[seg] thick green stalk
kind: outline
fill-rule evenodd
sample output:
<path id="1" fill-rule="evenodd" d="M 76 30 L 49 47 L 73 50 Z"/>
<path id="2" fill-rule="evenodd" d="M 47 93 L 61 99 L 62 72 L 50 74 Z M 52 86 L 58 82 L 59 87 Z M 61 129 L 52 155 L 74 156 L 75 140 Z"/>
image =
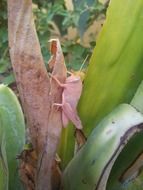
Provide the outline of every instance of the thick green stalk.
<path id="1" fill-rule="evenodd" d="M 111 0 L 109 6 L 107 13 L 107 18 L 105 22 L 102 30 L 97 41 L 97 44 L 95 48 L 92 56 L 90 62 L 88 70 L 84 83 L 84 88 L 80 102 L 79 107 L 80 115 L 84 126 L 84 130 L 88 135 L 99 121 L 114 108 L 121 103 L 129 103 L 143 78 L 143 66 L 142 62 L 143 58 L 143 40 L 142 36 L 143 30 L 143 1 L 141 0 L 132 1 L 116 0 Z"/>

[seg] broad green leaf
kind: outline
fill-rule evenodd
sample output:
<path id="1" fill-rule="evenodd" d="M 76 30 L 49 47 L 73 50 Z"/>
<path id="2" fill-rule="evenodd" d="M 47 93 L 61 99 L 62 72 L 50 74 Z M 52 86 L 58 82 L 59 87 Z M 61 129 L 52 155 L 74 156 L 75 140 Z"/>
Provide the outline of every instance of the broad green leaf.
<path id="1" fill-rule="evenodd" d="M 121 104 L 103 119 L 93 131 L 89 137 L 86 143 L 72 160 L 66 168 L 64 174 L 63 178 L 63 182 L 64 190 L 106 190 L 106 184 L 111 170 L 115 162 L 119 155 L 123 152 L 125 156 L 122 156 L 122 162 L 120 162 L 119 169 L 124 169 L 132 163 L 143 150 L 143 140 L 142 142 L 143 136 L 143 115 L 134 108 L 128 104 Z M 116 170 L 114 170 L 113 175 L 114 177 L 116 174 Z M 134 146 L 134 150 L 132 149 Z M 111 190 L 111 188 L 108 189 Z"/>
<path id="2" fill-rule="evenodd" d="M 142 148 L 143 144 L 142 145 L 143 132 L 139 134 L 136 134 L 134 138 L 131 140 L 118 157 L 114 164 L 114 165 L 111 171 L 107 185 L 107 190 L 140 190 L 143 184 L 143 161 L 142 163 L 143 156 L 143 152 Z M 143 114 L 143 81 L 142 81 L 137 90 L 130 104 Z"/>
<path id="3" fill-rule="evenodd" d="M 143 155 L 143 117 L 142 113 L 138 111 L 143 104 L 143 81 L 139 86 L 131 103 L 134 107 L 128 104 L 121 104 L 103 119 L 93 131 L 89 137 L 86 144 L 83 147 L 72 160 L 69 164 L 65 170 L 63 178 L 63 182 L 64 190 L 68 189 L 87 190 L 137 190 L 142 188 L 143 172 L 143 161 L 142 163 Z M 70 179 L 74 176 L 73 180 Z M 77 167 L 79 169 L 76 171 Z"/>
<path id="4" fill-rule="evenodd" d="M 142 160 L 143 156 L 142 151 L 143 153 L 143 145 L 142 140 L 143 136 L 143 132 L 139 133 L 141 134 L 136 134 L 132 140 L 130 140 L 128 144 L 121 153 L 118 157 L 111 171 L 111 173 L 109 176 L 108 182 L 106 188 L 106 190 L 140 190 L 142 189 L 143 181 L 143 164 Z"/>
<path id="5" fill-rule="evenodd" d="M 143 1 L 141 0 L 123 1 L 125 0 L 111 0 L 107 14 L 107 18 L 97 41 L 97 44 L 94 51 L 90 61 L 90 65 L 84 83 L 84 88 L 82 96 L 80 101 L 79 108 L 81 119 L 83 123 L 86 134 L 89 134 L 99 121 L 108 113 L 120 103 L 126 102 L 127 104 L 131 100 L 139 84 L 143 78 L 143 40 L 142 36 L 143 30 Z"/>
<path id="6" fill-rule="evenodd" d="M 2 174 L 0 181 L 0 186 L 2 182 L 3 184 L 2 178 L 9 182 L 6 186 L 7 186 L 9 190 L 21 190 L 22 188 L 20 180 L 18 174 L 18 160 L 16 159 L 17 155 L 21 153 L 23 146 L 25 142 L 25 130 L 24 117 L 19 103 L 15 94 L 7 87 L 3 85 L 0 85 L 0 154 L 0 167 Z"/>

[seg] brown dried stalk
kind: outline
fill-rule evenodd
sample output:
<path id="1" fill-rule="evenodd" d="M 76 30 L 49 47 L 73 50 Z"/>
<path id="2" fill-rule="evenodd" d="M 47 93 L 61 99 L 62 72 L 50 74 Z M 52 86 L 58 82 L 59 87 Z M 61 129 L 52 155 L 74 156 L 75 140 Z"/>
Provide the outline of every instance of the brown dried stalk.
<path id="1" fill-rule="evenodd" d="M 33 147 L 37 155 L 37 159 L 36 170 L 33 181 L 36 190 L 52 190 L 51 183 L 51 170 L 55 156 L 56 151 L 60 136 L 62 127 L 61 115 L 61 111 L 57 111 L 55 107 L 52 106 L 54 102 L 61 102 L 62 89 L 58 87 L 58 86 L 54 80 L 50 80 L 47 73 L 43 60 L 37 35 L 35 30 L 35 26 L 33 22 L 32 9 L 32 0 L 8 0 L 8 27 L 9 39 L 10 55 L 13 68 L 22 104 L 26 118 L 28 123 L 28 127 L 30 132 L 30 136 Z M 63 55 L 61 51 L 59 42 L 55 39 L 53 42 L 55 48 L 52 48 L 53 53 L 52 64 L 52 74 L 57 77 L 59 81 L 64 82 L 66 78 L 66 67 L 65 67 Z M 27 184 L 27 189 L 31 189 L 30 188 Z"/>

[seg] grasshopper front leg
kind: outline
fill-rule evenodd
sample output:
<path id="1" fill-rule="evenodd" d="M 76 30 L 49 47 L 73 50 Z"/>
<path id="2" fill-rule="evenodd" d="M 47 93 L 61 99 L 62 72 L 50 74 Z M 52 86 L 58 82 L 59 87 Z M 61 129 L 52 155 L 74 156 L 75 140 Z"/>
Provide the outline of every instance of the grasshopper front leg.
<path id="1" fill-rule="evenodd" d="M 60 87 L 65 88 L 67 85 L 63 83 L 62 83 L 54 76 L 50 73 L 48 74 L 52 77 L 51 78 L 55 80 Z"/>

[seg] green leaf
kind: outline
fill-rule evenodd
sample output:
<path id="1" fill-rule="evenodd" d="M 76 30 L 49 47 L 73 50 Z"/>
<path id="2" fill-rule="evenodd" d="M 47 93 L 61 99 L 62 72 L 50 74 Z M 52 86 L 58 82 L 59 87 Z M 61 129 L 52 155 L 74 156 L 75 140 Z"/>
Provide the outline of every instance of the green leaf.
<path id="1" fill-rule="evenodd" d="M 104 8 L 104 6 L 97 1 L 99 0 L 75 0 L 77 1 L 73 1 L 75 12 L 77 12 L 77 21 L 74 23 L 77 23 L 76 26 L 79 32 L 79 33 L 81 40 L 89 24 L 90 19 L 92 18 L 92 14 L 90 13 L 94 12 L 94 16 L 98 17 L 101 12 Z"/>
<path id="2" fill-rule="evenodd" d="M 84 83 L 84 87 L 81 99 L 79 105 L 79 110 L 82 122 L 83 122 L 84 130 L 86 133 L 88 135 L 100 120 L 108 113 L 120 103 L 126 102 L 127 104 L 131 100 L 139 84 L 143 78 L 143 63 L 142 65 L 143 57 L 143 40 L 142 36 L 143 30 L 143 0 L 132 1 L 116 0 L 112 0 L 110 3 L 108 12 L 107 13 L 107 18 L 97 41 L 97 44 L 93 53 L 92 57 L 90 61 L 90 65 Z"/>
<path id="3" fill-rule="evenodd" d="M 103 119 L 93 131 L 89 137 L 86 143 L 83 147 L 72 160 L 66 168 L 64 174 L 63 178 L 63 182 L 64 190 L 68 189 L 81 190 L 79 189 L 86 190 L 126 190 L 140 190 L 142 186 L 143 174 L 143 164 L 142 160 L 143 156 L 143 117 L 142 113 L 138 111 L 143 104 L 143 81 L 139 86 L 131 103 L 134 107 L 127 104 L 121 104 Z M 74 178 L 71 177 L 74 176 Z"/>
<path id="4" fill-rule="evenodd" d="M 93 131 L 89 137 L 86 143 L 72 160 L 66 168 L 64 172 L 63 181 L 64 190 L 95 190 L 93 189 L 100 190 L 106 190 L 106 184 L 111 170 L 113 166 L 115 161 L 123 151 L 125 155 L 121 157 L 123 162 L 119 162 L 120 166 L 118 170 L 114 170 L 113 175 L 114 177 L 117 171 L 124 168 L 133 162 L 142 151 L 143 153 L 143 133 L 140 131 L 143 131 L 143 115 L 130 105 L 126 104 L 121 104 L 103 119 Z M 134 151 L 132 148 L 135 147 Z M 126 151 L 123 150 L 126 149 Z M 111 190 L 111 188 L 108 189 Z"/>
<path id="5" fill-rule="evenodd" d="M 9 63 L 8 60 L 1 58 L 0 61 L 0 74 L 1 74 L 7 71 L 8 67 L 9 67 Z"/>
<path id="6" fill-rule="evenodd" d="M 142 81 L 137 90 L 137 91 L 134 96 L 131 102 L 132 107 L 133 106 L 139 111 L 143 114 L 143 81 Z"/>
<path id="7" fill-rule="evenodd" d="M 114 164 L 108 179 L 108 182 L 106 188 L 108 190 L 140 190 L 142 189 L 143 181 L 143 165 L 142 161 L 143 153 L 142 155 L 143 149 L 143 145 L 142 141 L 143 137 L 143 132 L 139 133 L 141 134 L 136 134 L 128 143 L 118 157 Z"/>
<path id="8" fill-rule="evenodd" d="M 63 129 L 62 132 L 60 143 L 58 149 L 58 153 L 62 161 L 60 164 L 60 166 L 62 169 L 63 170 L 66 166 L 73 156 L 74 152 L 74 148 L 73 148 L 75 144 L 74 139 L 75 139 L 74 136 L 74 130 L 73 125 L 69 124 L 71 125 L 68 125 L 68 129 L 66 128 Z"/>
<path id="9" fill-rule="evenodd" d="M 142 186 L 143 176 L 143 161 L 142 163 L 143 153 L 142 146 L 143 133 L 139 133 L 141 134 L 136 134 L 124 149 L 118 157 L 114 164 L 110 174 L 109 179 L 107 185 L 107 190 L 140 190 Z M 131 102 L 131 105 L 135 107 L 138 111 L 143 114 L 143 81 L 142 81 L 137 90 Z"/>
<path id="10" fill-rule="evenodd" d="M 17 155 L 21 153 L 22 150 L 25 143 L 25 128 L 24 117 L 19 103 L 15 94 L 7 87 L 3 85 L 0 85 L 0 144 L 0 154 L 1 152 L 0 159 L 0 167 L 3 168 L 2 171 L 4 175 L 2 177 L 9 181 L 8 188 L 8 190 L 21 190 L 22 188 L 20 180 L 18 176 L 18 160 L 16 159 Z M 3 183 L 1 179 L 0 181 L 0 186 L 2 182 Z"/>
<path id="11" fill-rule="evenodd" d="M 8 190 L 8 187 L 9 173 L 7 160 L 6 151 L 6 145 L 5 136 L 3 132 L 2 131 L 1 129 L 0 138 L 0 189 L 4 190 Z"/>
<path id="12" fill-rule="evenodd" d="M 13 73 L 9 74 L 8 76 L 4 77 L 3 81 L 2 79 L 3 84 L 8 85 L 12 84 L 15 80 L 14 75 Z"/>
<path id="13" fill-rule="evenodd" d="M 142 160 L 143 156 L 143 116 L 141 112 L 138 112 L 143 105 L 143 83 L 142 81 L 135 94 L 131 103 L 135 108 L 131 107 L 130 105 L 124 104 L 120 105 L 102 120 L 89 137 L 86 144 L 83 147 L 73 159 L 65 170 L 63 178 L 64 189 L 71 189 L 94 190 L 92 189 L 101 190 L 137 190 L 141 189 L 142 185 L 143 175 L 143 164 Z M 78 168 L 75 174 L 74 173 L 77 167 Z M 71 182 L 71 176 L 73 180 Z"/>

